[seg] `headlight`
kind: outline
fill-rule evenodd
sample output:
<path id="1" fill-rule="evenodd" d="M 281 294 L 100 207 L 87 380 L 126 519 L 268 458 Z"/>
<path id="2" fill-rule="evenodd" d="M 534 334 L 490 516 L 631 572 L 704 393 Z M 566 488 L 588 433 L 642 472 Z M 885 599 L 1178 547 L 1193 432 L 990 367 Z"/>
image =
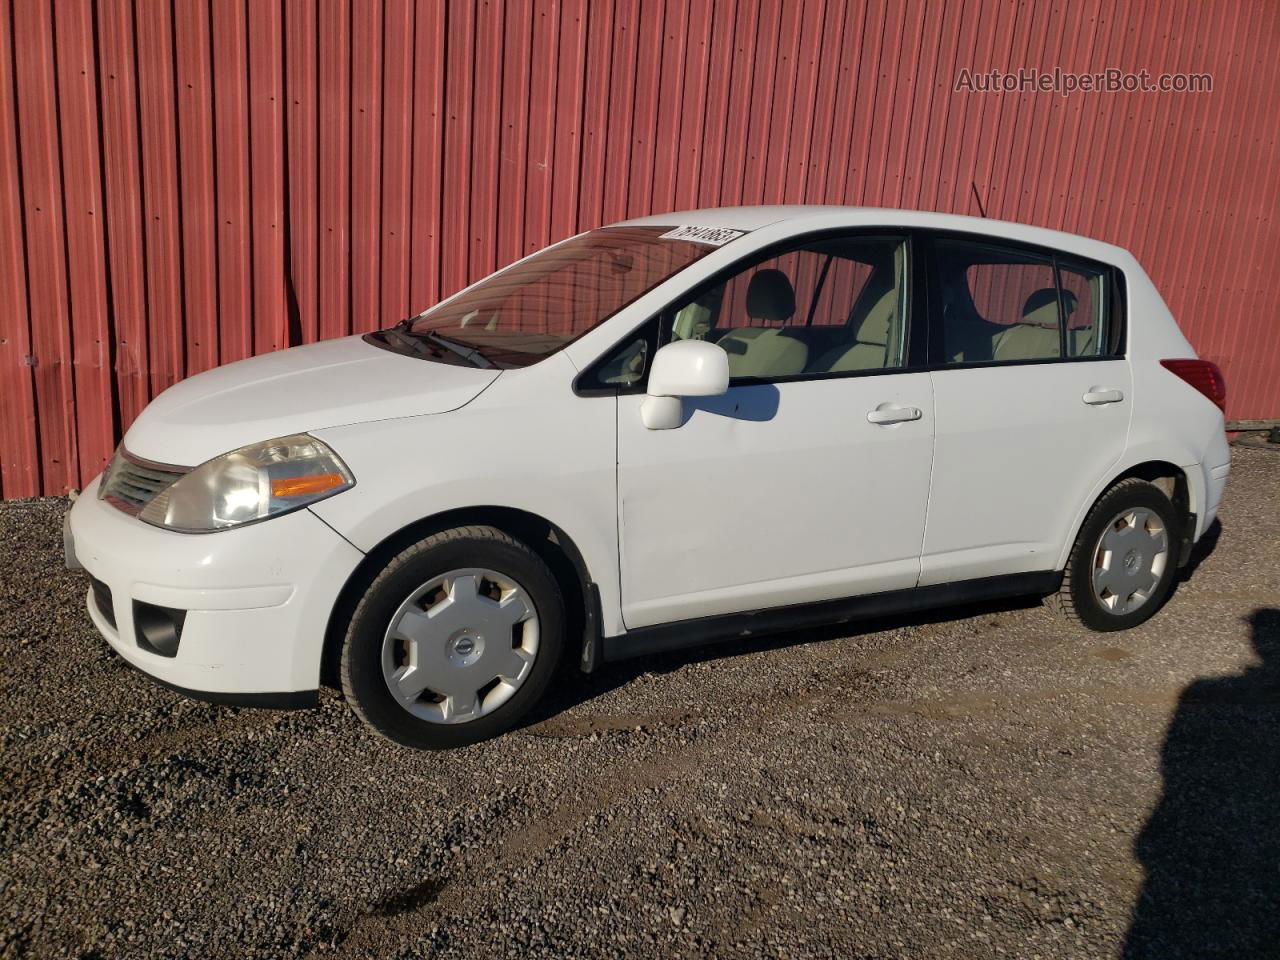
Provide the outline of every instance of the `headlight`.
<path id="1" fill-rule="evenodd" d="M 298 434 L 240 448 L 204 463 L 161 491 L 139 514 L 141 519 L 155 525 L 183 532 L 209 532 L 260 520 L 295 510 L 352 487 L 355 481 L 347 467 L 327 445 L 310 435 Z"/>

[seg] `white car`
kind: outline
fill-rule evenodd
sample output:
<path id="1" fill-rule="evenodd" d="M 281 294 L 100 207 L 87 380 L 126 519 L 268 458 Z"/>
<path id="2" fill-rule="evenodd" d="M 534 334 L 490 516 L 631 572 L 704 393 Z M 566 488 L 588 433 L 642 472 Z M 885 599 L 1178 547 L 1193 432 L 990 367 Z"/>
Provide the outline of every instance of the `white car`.
<path id="1" fill-rule="evenodd" d="M 476 741 L 512 727 L 541 696 L 564 653 L 589 672 L 602 662 L 750 633 L 1037 592 L 1093 630 L 1127 629 L 1151 617 L 1171 593 L 1178 568 L 1214 518 L 1230 467 L 1221 372 L 1195 356 L 1151 281 L 1130 253 L 1104 243 L 1029 226 L 931 213 L 836 207 L 758 207 L 667 213 L 589 231 L 527 257 L 394 328 L 257 357 L 195 376 L 165 391 L 134 422 L 109 468 L 85 490 L 68 516 L 68 562 L 90 573 L 89 616 L 127 662 L 181 692 L 220 702 L 274 706 L 313 705 L 322 684 L 338 682 L 358 715 L 389 738 L 414 747 L 446 747 Z"/>

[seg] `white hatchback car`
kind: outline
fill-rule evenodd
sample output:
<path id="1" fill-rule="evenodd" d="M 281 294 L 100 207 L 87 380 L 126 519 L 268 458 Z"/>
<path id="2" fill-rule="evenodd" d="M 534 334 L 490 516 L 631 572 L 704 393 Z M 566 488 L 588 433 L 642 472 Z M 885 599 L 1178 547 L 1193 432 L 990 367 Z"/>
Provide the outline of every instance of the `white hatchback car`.
<path id="1" fill-rule="evenodd" d="M 527 257 L 392 329 L 268 354 L 198 375 L 164 392 L 134 422 L 112 464 L 78 499 L 67 521 L 68 561 L 92 575 L 88 611 L 121 657 L 170 687 L 213 701 L 274 706 L 312 705 L 323 682 L 339 682 L 356 713 L 391 739 L 420 748 L 465 744 L 511 728 L 541 696 L 564 652 L 588 672 L 602 662 L 743 634 L 1037 592 L 1093 630 L 1126 629 L 1152 616 L 1171 592 L 1178 568 L 1214 518 L 1229 469 L 1220 371 L 1194 354 L 1147 275 L 1126 251 L 1084 238 L 1016 224 L 929 213 L 834 207 L 757 207 L 658 215 L 586 232 Z"/>

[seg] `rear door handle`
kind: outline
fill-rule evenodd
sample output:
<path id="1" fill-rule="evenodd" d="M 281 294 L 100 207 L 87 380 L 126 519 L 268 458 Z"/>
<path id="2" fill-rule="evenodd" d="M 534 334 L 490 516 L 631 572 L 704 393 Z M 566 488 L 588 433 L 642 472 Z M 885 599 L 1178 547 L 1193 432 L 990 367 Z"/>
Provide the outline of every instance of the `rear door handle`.
<path id="1" fill-rule="evenodd" d="M 867 414 L 867 420 L 871 423 L 881 425 L 889 425 L 897 423 L 918 420 L 923 416 L 920 408 L 899 406 L 888 403 L 882 403 Z"/>
<path id="2" fill-rule="evenodd" d="M 1115 389 L 1105 389 L 1094 387 L 1083 395 L 1083 402 L 1092 405 L 1100 405 L 1121 402 L 1124 398 L 1122 391 Z"/>

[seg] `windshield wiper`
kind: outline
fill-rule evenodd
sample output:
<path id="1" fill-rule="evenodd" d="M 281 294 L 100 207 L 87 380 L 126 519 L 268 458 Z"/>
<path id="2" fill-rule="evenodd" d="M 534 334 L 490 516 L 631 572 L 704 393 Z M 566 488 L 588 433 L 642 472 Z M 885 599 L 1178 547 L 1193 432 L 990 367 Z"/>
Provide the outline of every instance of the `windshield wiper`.
<path id="1" fill-rule="evenodd" d="M 418 337 L 408 335 L 398 327 L 381 330 L 377 333 L 384 341 L 405 349 L 419 356 L 428 357 L 438 357 L 443 356 L 439 348 Z"/>
<path id="2" fill-rule="evenodd" d="M 407 337 L 421 340 L 458 355 L 480 368 L 491 368 L 495 365 L 477 349 L 446 337 L 434 331 L 413 331 L 412 324 L 419 317 L 411 317 L 402 321 L 391 331 Z"/>

